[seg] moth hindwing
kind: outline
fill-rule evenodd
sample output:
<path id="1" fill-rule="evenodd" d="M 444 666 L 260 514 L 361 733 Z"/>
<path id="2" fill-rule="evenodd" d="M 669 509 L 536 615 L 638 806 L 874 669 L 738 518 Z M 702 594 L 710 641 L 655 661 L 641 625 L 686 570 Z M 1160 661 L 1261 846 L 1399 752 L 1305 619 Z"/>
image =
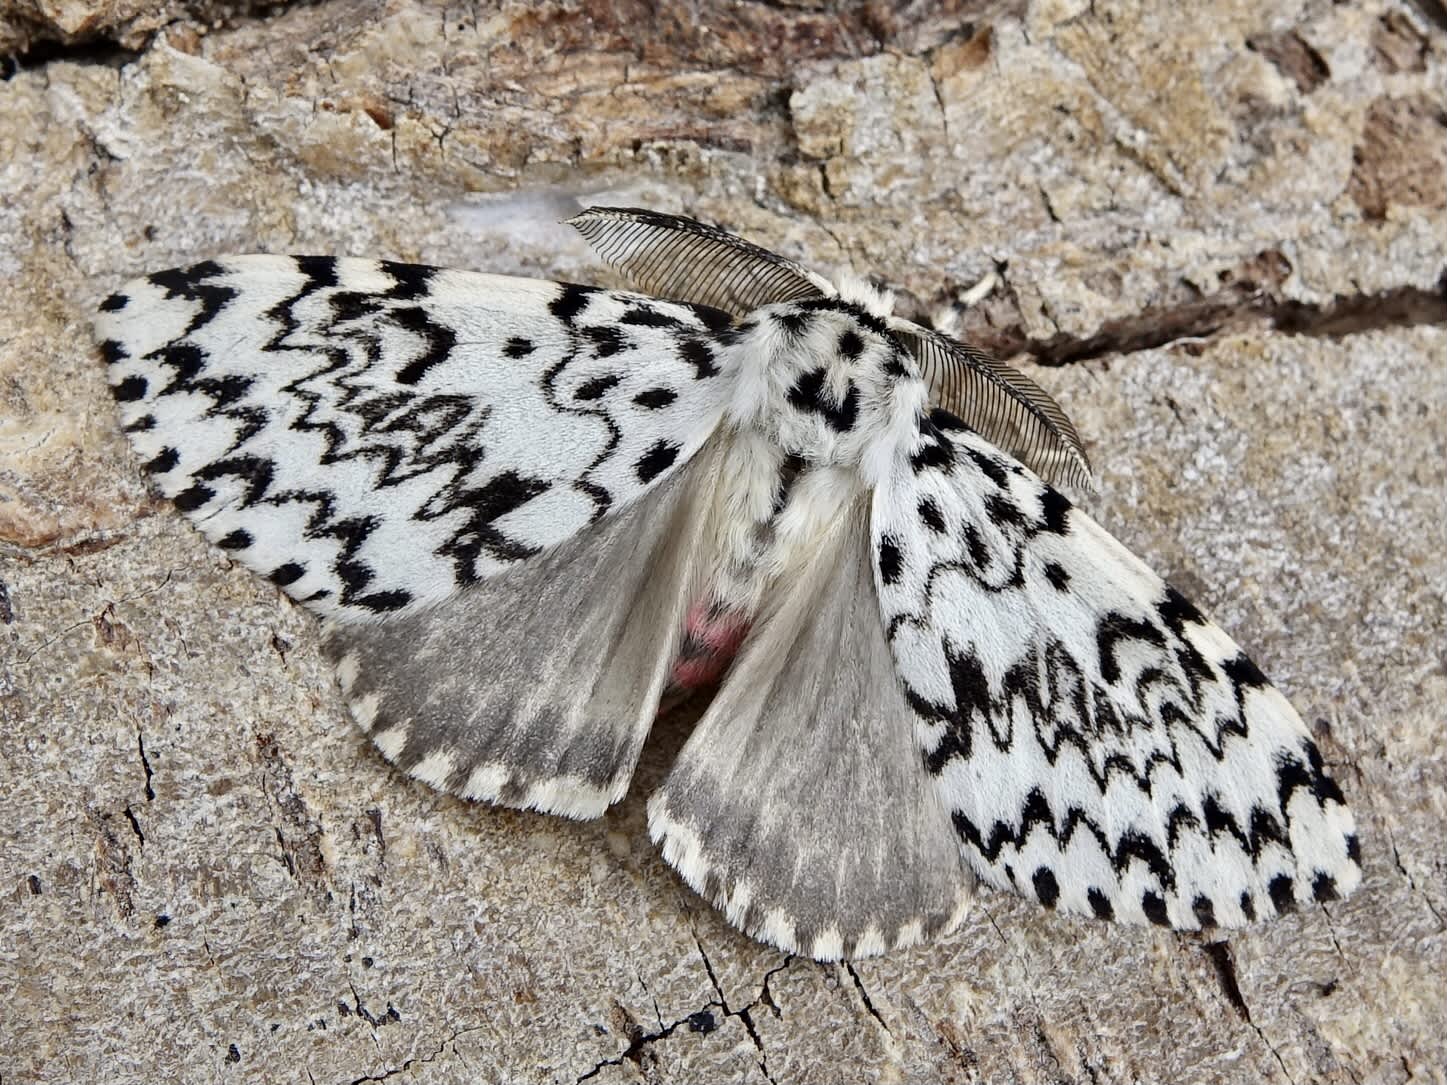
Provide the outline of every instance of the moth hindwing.
<path id="1" fill-rule="evenodd" d="M 716 697 L 648 805 L 650 832 L 684 878 L 754 938 L 819 959 L 871 955 L 941 935 L 958 924 L 976 879 L 1073 913 L 1186 928 L 1238 924 L 1350 891 L 1360 879 L 1352 818 L 1295 711 L 1227 636 L 1036 473 L 1077 482 L 1089 476 L 1084 446 L 1062 408 L 1033 382 L 964 345 L 894 317 L 882 295 L 827 279 L 717 228 L 638 209 L 588 209 L 573 222 L 626 277 L 658 296 L 373 260 L 262 256 L 225 257 L 136 279 L 103 302 L 94 323 L 124 429 L 158 488 L 214 542 L 324 619 L 324 640 L 352 715 L 387 758 L 426 783 L 474 799 L 577 817 L 597 817 L 624 795 L 657 708 L 669 691 L 721 680 Z"/>

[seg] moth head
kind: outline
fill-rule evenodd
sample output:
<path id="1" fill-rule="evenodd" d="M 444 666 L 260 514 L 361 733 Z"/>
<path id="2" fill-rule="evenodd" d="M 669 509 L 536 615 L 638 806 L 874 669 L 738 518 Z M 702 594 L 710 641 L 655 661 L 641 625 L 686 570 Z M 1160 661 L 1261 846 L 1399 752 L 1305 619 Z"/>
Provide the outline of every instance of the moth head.
<path id="1" fill-rule="evenodd" d="M 810 270 L 721 229 L 691 219 L 635 208 L 589 208 L 568 221 L 591 242 L 601 257 L 625 275 L 636 288 L 658 296 L 717 308 L 748 325 L 751 318 L 774 319 L 773 306 L 786 320 L 793 319 L 786 305 L 811 302 L 872 319 L 910 361 L 908 368 L 924 383 L 930 403 L 959 417 L 966 425 L 1049 480 L 1088 489 L 1092 478 L 1089 461 L 1077 431 L 1062 408 L 1044 389 L 1020 372 L 951 337 L 893 315 L 893 295 L 855 276 L 843 278 L 837 286 Z M 770 326 L 755 321 L 746 332 L 768 331 Z M 874 332 L 867 322 L 857 332 Z"/>

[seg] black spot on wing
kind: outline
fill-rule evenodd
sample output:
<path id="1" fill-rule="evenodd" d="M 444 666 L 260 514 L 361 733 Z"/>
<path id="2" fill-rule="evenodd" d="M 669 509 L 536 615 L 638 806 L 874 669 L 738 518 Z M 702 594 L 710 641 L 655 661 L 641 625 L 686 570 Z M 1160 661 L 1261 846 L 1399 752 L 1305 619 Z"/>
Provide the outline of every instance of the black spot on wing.
<path id="1" fill-rule="evenodd" d="M 178 450 L 171 447 L 167 447 L 144 465 L 144 469 L 150 473 L 157 474 L 168 472 L 176 466 L 179 460 Z"/>
<path id="2" fill-rule="evenodd" d="M 133 375 L 125 378 L 113 388 L 113 394 L 118 402 L 132 402 L 144 398 L 148 391 L 148 382 L 144 377 Z"/>
<path id="3" fill-rule="evenodd" d="M 172 501 L 181 512 L 192 512 L 204 506 L 214 495 L 214 491 L 210 488 L 203 485 L 193 485 L 175 496 Z"/>
<path id="4" fill-rule="evenodd" d="M 852 329 L 847 329 L 840 335 L 837 348 L 840 355 L 847 360 L 851 361 L 857 359 L 863 351 L 864 345 L 863 341 L 856 331 Z"/>
<path id="5" fill-rule="evenodd" d="M 642 456 L 635 466 L 637 477 L 646 484 L 650 482 L 674 463 L 681 449 L 679 445 L 660 439 Z"/>
<path id="6" fill-rule="evenodd" d="M 1326 774 L 1320 752 L 1314 744 L 1302 740 L 1307 762 L 1288 754 L 1278 755 L 1276 765 L 1279 809 L 1288 811 L 1294 794 L 1299 790 L 1307 790 L 1318 805 L 1324 807 L 1330 803 L 1344 806 L 1345 800 L 1337 784 Z"/>
<path id="7" fill-rule="evenodd" d="M 130 356 L 121 343 L 115 340 L 108 339 L 101 342 L 98 348 L 104 362 L 108 365 L 114 365 Z"/>
<path id="8" fill-rule="evenodd" d="M 662 328 L 674 328 L 682 326 L 682 322 L 677 318 L 661 312 L 647 305 L 639 304 L 627 310 L 620 318 L 619 322 L 626 325 Z"/>
<path id="9" fill-rule="evenodd" d="M 154 429 L 156 425 L 156 420 L 154 415 L 147 414 L 137 419 L 124 427 L 124 432 L 129 433 L 145 432 Z"/>
<path id="10" fill-rule="evenodd" d="M 295 562 L 288 562 L 274 569 L 269 578 L 277 586 L 286 587 L 300 579 L 305 575 L 305 567 Z"/>
<path id="11" fill-rule="evenodd" d="M 897 582 L 903 566 L 903 561 L 901 549 L 897 539 L 891 535 L 884 535 L 878 543 L 878 564 L 881 580 L 886 586 L 891 585 Z"/>
<path id="12" fill-rule="evenodd" d="M 697 338 L 690 338 L 682 341 L 679 346 L 680 357 L 695 369 L 695 375 L 698 380 L 716 375 L 719 371 L 715 361 L 714 353 L 707 343 Z"/>
<path id="13" fill-rule="evenodd" d="M 1248 921 L 1254 921 L 1256 918 L 1256 912 L 1254 902 L 1252 895 L 1249 891 L 1242 891 L 1239 902 L 1244 918 Z"/>
<path id="14" fill-rule="evenodd" d="M 1007 472 L 999 459 L 969 445 L 963 445 L 963 450 L 971 463 L 999 489 L 1004 489 L 1008 484 Z"/>
<path id="15" fill-rule="evenodd" d="M 1036 897 L 1044 906 L 1053 907 L 1058 899 L 1059 895 L 1059 885 L 1054 873 L 1049 867 L 1041 866 L 1035 872 L 1032 877 L 1032 882 Z"/>
<path id="16" fill-rule="evenodd" d="M 986 513 L 996 526 L 1018 526 L 1024 522 L 1024 517 L 1019 507 L 1010 499 L 999 493 L 992 493 L 987 496 L 984 503 Z"/>
<path id="17" fill-rule="evenodd" d="M 1186 623 L 1197 625 L 1206 625 L 1206 620 L 1197 608 L 1177 590 L 1173 587 L 1166 585 L 1165 595 L 1157 605 L 1157 611 L 1164 625 L 1179 635 L 1183 630 Z"/>
<path id="18" fill-rule="evenodd" d="M 1069 531 L 1068 517 L 1072 507 L 1070 501 L 1059 491 L 1047 485 L 1041 493 L 1041 509 L 1042 531 L 1058 535 L 1066 535 Z"/>
<path id="19" fill-rule="evenodd" d="M 504 345 L 503 351 L 506 357 L 517 359 L 531 355 L 535 349 L 533 341 L 524 337 L 514 336 L 508 339 Z"/>
<path id="20" fill-rule="evenodd" d="M 192 296 L 191 291 L 199 283 L 224 273 L 224 269 L 215 261 L 205 261 L 183 268 L 173 268 L 153 273 L 147 277 L 151 284 L 165 291 L 168 298 L 183 296 Z"/>
<path id="21" fill-rule="evenodd" d="M 600 398 L 614 387 L 620 383 L 621 378 L 613 374 L 606 374 L 591 379 L 578 387 L 574 394 L 575 399 L 581 401 L 593 401 Z"/>
<path id="22" fill-rule="evenodd" d="M 559 294 L 549 305 L 549 311 L 556 318 L 566 323 L 571 323 L 588 306 L 591 295 L 596 292 L 593 288 L 567 283 L 559 284 Z"/>
<path id="23" fill-rule="evenodd" d="M 623 351 L 629 345 L 627 339 L 617 327 L 602 325 L 582 328 L 581 333 L 592 342 L 595 357 L 606 358 Z"/>
<path id="24" fill-rule="evenodd" d="M 1142 894 L 1141 904 L 1142 910 L 1148 919 L 1154 924 L 1161 926 L 1170 926 L 1166 902 L 1161 896 L 1150 890 L 1145 890 Z"/>
<path id="25" fill-rule="evenodd" d="M 668 406 L 676 400 L 678 394 L 671 389 L 659 387 L 645 390 L 635 396 L 633 402 L 642 407 L 649 409 L 660 409 Z"/>
<path id="26" fill-rule="evenodd" d="M 432 280 L 438 271 L 432 267 L 384 260 L 380 262 L 381 270 L 392 278 L 395 284 L 388 292 L 388 297 L 395 299 L 413 299 L 424 298 L 430 293 Z"/>
<path id="27" fill-rule="evenodd" d="M 1197 895 L 1192 902 L 1193 912 L 1200 926 L 1205 929 L 1217 926 L 1217 921 L 1214 909 L 1214 905 L 1210 898 L 1203 895 Z"/>
<path id="28" fill-rule="evenodd" d="M 217 541 L 217 545 L 223 549 L 230 550 L 244 549 L 252 545 L 254 540 L 250 533 L 243 529 L 236 529 L 221 539 Z"/>
<path id="29" fill-rule="evenodd" d="M 946 522 L 934 498 L 926 496 L 919 501 L 917 508 L 921 522 L 931 531 L 938 534 L 944 532 L 946 528 Z"/>
<path id="30" fill-rule="evenodd" d="M 309 289 L 314 290 L 320 287 L 339 286 L 336 258 L 329 256 L 298 256 L 293 258 L 295 265 L 310 281 L 308 285 Z M 205 264 L 189 269 L 196 278 L 207 279 L 224 272 L 220 265 L 213 265 L 216 270 L 209 270 L 202 274 L 196 274 Z"/>
<path id="31" fill-rule="evenodd" d="M 1338 899 L 1339 895 L 1335 881 L 1330 875 L 1324 872 L 1318 871 L 1314 876 L 1312 887 L 1313 899 L 1318 902 L 1328 902 Z"/>
<path id="32" fill-rule="evenodd" d="M 129 303 L 130 298 L 126 295 L 117 293 L 109 296 L 100 303 L 99 309 L 104 312 L 115 312 L 124 309 Z"/>
<path id="33" fill-rule="evenodd" d="M 194 383 L 204 368 L 207 360 L 205 355 L 199 347 L 190 343 L 172 343 L 165 346 L 154 356 L 164 365 L 173 371 L 170 381 L 160 394 L 165 395 L 194 387 Z"/>
<path id="34" fill-rule="evenodd" d="M 1283 874 L 1279 874 L 1272 878 L 1268 885 L 1268 892 L 1274 906 L 1278 912 L 1283 913 L 1293 910 L 1295 906 L 1294 891 L 1294 883 L 1290 876 Z"/>
<path id="35" fill-rule="evenodd" d="M 963 526 L 967 553 L 970 561 L 977 570 L 983 571 L 990 565 L 990 554 L 977 527 L 973 524 L 967 523 Z"/>
<path id="36" fill-rule="evenodd" d="M 1270 685 L 1268 679 L 1250 659 L 1243 654 L 1238 653 L 1235 657 L 1220 664 L 1222 670 L 1233 684 L 1239 689 L 1264 688 Z"/>
<path id="37" fill-rule="evenodd" d="M 1111 920 L 1115 917 L 1113 907 L 1107 896 L 1099 888 L 1092 887 L 1087 892 L 1087 899 L 1092 911 L 1097 918 L 1105 920 Z"/>
<path id="38" fill-rule="evenodd" d="M 956 432 L 965 431 L 970 428 L 955 414 L 943 408 L 934 407 L 929 410 L 927 417 L 929 424 L 944 432 Z"/>
<path id="39" fill-rule="evenodd" d="M 726 312 L 709 306 L 696 303 L 685 303 L 687 308 L 692 311 L 709 331 L 717 334 L 729 330 L 733 325 L 733 318 Z"/>
<path id="40" fill-rule="evenodd" d="M 1063 566 L 1055 562 L 1047 562 L 1044 567 L 1044 575 L 1053 588 L 1061 592 L 1068 591 L 1070 583 L 1070 576 Z"/>

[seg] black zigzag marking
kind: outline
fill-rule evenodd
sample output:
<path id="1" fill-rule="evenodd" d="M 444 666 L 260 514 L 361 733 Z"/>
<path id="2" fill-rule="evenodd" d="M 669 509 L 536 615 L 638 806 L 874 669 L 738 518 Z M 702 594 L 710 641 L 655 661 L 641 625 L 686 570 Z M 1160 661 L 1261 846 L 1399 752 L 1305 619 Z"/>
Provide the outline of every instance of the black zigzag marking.
<path id="1" fill-rule="evenodd" d="M 499 518 L 550 488 L 552 482 L 507 471 L 477 485 L 465 485 L 481 465 L 490 410 L 466 395 L 418 394 L 414 386 L 454 355 L 458 333 L 425 308 L 436 273 L 432 268 L 387 262 L 378 265 L 393 281 L 386 291 L 345 290 L 337 261 L 326 257 L 291 258 L 301 283 L 256 318 L 273 329 L 259 351 L 296 360 L 298 375 L 281 389 L 293 405 L 288 428 L 321 438 L 321 466 L 365 459 L 379 491 L 440 470 L 447 477 L 412 514 L 419 521 L 435 521 L 464 509 L 467 514 L 436 551 L 451 559 L 458 584 L 470 582 L 483 551 L 500 561 L 515 561 L 536 551 L 496 528 Z M 224 313 L 239 291 L 223 281 L 229 270 L 216 262 L 156 274 L 149 280 L 169 298 L 184 298 L 197 304 L 184 333 L 149 357 L 165 377 L 118 382 L 118 399 L 198 392 L 210 400 L 206 415 L 232 419 L 236 438 L 223 454 L 192 472 L 191 485 L 174 499 L 182 510 L 196 513 L 215 497 L 218 482 L 239 481 L 233 500 L 238 507 L 306 505 L 306 537 L 337 540 L 341 547 L 330 563 L 342 586 L 338 602 L 381 611 L 408 604 L 408 593 L 369 591 L 375 576 L 359 552 L 381 521 L 377 516 L 339 514 L 336 496 L 322 487 L 278 491 L 278 466 L 265 456 L 239 450 L 278 418 L 268 409 L 243 403 L 255 380 L 243 374 L 208 375 L 212 359 L 191 336 Z M 728 328 L 728 317 L 695 308 L 683 319 L 643 303 L 630 306 L 626 322 L 676 335 L 679 353 L 702 380 L 719 372 L 700 328 Z M 586 315 L 597 290 L 564 284 L 549 306 L 550 314 L 585 340 L 595 358 L 622 353 L 634 345 L 614 322 L 589 326 Z M 605 447 L 576 486 L 594 500 L 596 518 L 612 505 L 612 496 L 587 476 L 615 454 L 621 438 L 616 404 L 559 404 L 552 385 L 579 353 L 574 349 L 544 377 L 545 395 L 556 410 L 596 414 L 609 432 Z M 398 389 L 381 393 L 362 378 L 372 366 L 387 365 L 385 323 L 394 324 L 419 340 L 418 353 L 393 373 Z M 678 453 L 654 449 L 633 468 L 644 482 L 652 481 Z M 641 392 L 631 409 L 662 410 L 676 398 L 669 388 Z M 296 584 L 305 574 L 304 566 L 290 561 L 271 573 L 279 583 Z M 534 351 L 533 342 L 513 336 L 502 349 L 518 358 Z M 163 454 L 151 462 L 158 472 L 178 465 Z M 110 352 L 119 359 L 126 351 L 117 343 Z M 232 548 L 242 548 L 242 538 L 233 532 Z"/>
<path id="2" fill-rule="evenodd" d="M 448 360 L 458 340 L 454 331 L 431 317 L 423 308 L 415 306 L 392 308 L 389 315 L 396 324 L 422 338 L 427 345 L 422 354 L 398 370 L 395 376 L 396 383 L 406 385 L 416 384 L 435 366 Z"/>
<path id="3" fill-rule="evenodd" d="M 424 352 L 397 373 L 398 382 L 419 381 L 429 369 L 447 360 L 456 343 L 455 333 L 418 306 L 395 303 L 426 298 L 434 269 L 394 263 L 380 265 L 395 280 L 392 289 L 374 294 L 340 290 L 336 261 L 325 257 L 294 258 L 303 283 L 261 316 L 277 326 L 261 352 L 323 359 L 284 388 L 302 406 L 290 428 L 320 435 L 325 445 L 319 462 L 330 465 L 361 457 L 376 461 L 376 485 L 384 489 L 440 467 L 453 467 L 452 477 L 415 515 L 430 521 L 468 504 L 477 507 L 443 549 L 459 563 L 485 545 L 501 560 L 514 560 L 530 550 L 491 528 L 490 521 L 500 515 L 495 488 L 463 489 L 458 483 L 478 462 L 486 412 L 463 396 L 371 395 L 344 375 L 359 357 L 374 363 L 380 356 L 380 339 L 364 319 L 385 316 L 424 340 Z M 236 289 L 210 282 L 227 272 L 220 264 L 208 263 L 153 275 L 150 281 L 171 296 L 202 303 L 183 334 L 151 356 L 172 374 L 160 394 L 199 392 L 212 399 L 207 415 L 233 418 L 239 425 L 230 453 L 193 472 L 194 484 L 175 498 L 182 511 L 196 511 L 215 495 L 211 483 L 231 476 L 245 482 L 240 506 L 313 504 L 305 532 L 312 538 L 334 538 L 343 544 L 332 566 L 343 586 L 340 603 L 381 611 L 397 609 L 411 600 L 407 592 L 367 592 L 375 573 L 355 555 L 380 521 L 372 516 L 336 519 L 334 496 L 323 490 L 274 491 L 275 465 L 264 457 L 234 453 L 270 422 L 265 409 L 237 405 L 253 383 L 245 376 L 206 377 L 207 354 L 186 338 L 215 319 L 236 296 Z M 298 314 L 301 304 L 327 291 L 332 321 L 318 337 Z M 356 438 L 320 414 L 330 407 L 353 414 L 360 422 Z M 291 563 L 272 575 L 285 583 L 295 582 L 305 571 Z M 338 394 L 333 402 L 316 390 L 319 382 Z M 458 564 L 459 583 L 475 574 Z"/>
<path id="4" fill-rule="evenodd" d="M 1182 764 L 1175 744 L 1179 734 L 1190 733 L 1217 762 L 1224 761 L 1226 744 L 1231 736 L 1246 736 L 1244 688 L 1233 685 L 1236 713 L 1214 717 L 1214 729 L 1206 730 L 1200 690 L 1173 680 L 1172 687 L 1189 705 L 1163 718 L 1169 749 L 1152 751 L 1141 768 L 1124 752 L 1109 752 L 1097 767 L 1095 757 L 1103 752 L 1102 737 L 1158 730 L 1153 720 L 1121 713 L 1107 695 L 1086 681 L 1081 666 L 1064 643 L 1051 637 L 1043 642 L 1044 672 L 1050 675 L 1050 688 L 1041 689 L 1041 649 L 1032 649 L 1006 671 L 996 696 L 979 657 L 967 647 L 944 643 L 953 704 L 937 704 L 907 688 L 910 703 L 924 720 L 946 724 L 940 742 L 926 762 L 937 775 L 953 757 L 971 757 L 975 743 L 983 732 L 998 751 L 1008 752 L 1017 741 L 1012 706 L 1019 701 L 1038 725 L 1027 730 L 1053 768 L 1066 744 L 1080 752 L 1098 792 L 1105 793 L 1113 776 L 1128 778 L 1144 793 L 1151 796 L 1156 767 L 1164 763 L 1181 775 Z"/>
<path id="5" fill-rule="evenodd" d="M 474 488 L 461 485 L 484 459 L 484 433 L 491 411 L 465 395 L 418 395 L 405 392 L 375 394 L 348 380 L 344 372 L 353 359 L 344 347 L 319 348 L 310 343 L 293 347 L 285 340 L 300 323 L 294 315 L 295 306 L 312 291 L 306 288 L 272 311 L 284 326 L 269 348 L 327 354 L 328 363 L 293 382 L 286 388 L 306 405 L 292 428 L 319 433 L 327 444 L 320 461 L 328 465 L 359 458 L 376 460 L 376 486 L 384 489 L 445 467 L 452 473 L 413 514 L 419 521 L 432 522 L 464 508 L 468 515 L 436 552 L 453 560 L 455 582 L 461 585 L 476 581 L 476 562 L 484 550 L 498 561 L 515 561 L 532 555 L 537 549 L 507 536 L 495 527 L 494 520 L 547 489 L 550 483 L 506 472 Z M 455 333 L 415 305 L 387 310 L 389 317 L 426 339 L 428 349 L 396 375 L 399 382 L 420 380 L 427 370 L 448 360 L 457 342 Z M 385 264 L 398 285 L 379 299 L 424 297 L 434 271 L 409 265 Z M 331 420 L 312 421 L 327 404 L 309 385 L 333 376 L 326 384 L 342 393 L 331 406 L 355 415 L 361 423 L 355 439 Z M 362 340 L 366 354 L 371 355 L 375 336 L 335 328 L 326 340 Z M 343 537 L 359 546 L 371 528 L 356 522 Z M 357 562 L 351 560 L 349 585 L 357 581 Z M 344 591 L 343 603 L 367 606 Z"/>
<path id="6" fill-rule="evenodd" d="M 493 556 L 506 561 L 518 561 L 538 553 L 540 548 L 512 540 L 496 529 L 493 522 L 551 488 L 550 482 L 525 476 L 510 469 L 489 480 L 483 486 L 465 491 L 455 504 L 469 509 L 468 517 L 455 536 L 439 549 L 439 553 L 453 558 L 459 583 L 474 583 L 477 579 L 475 565 L 484 548 Z"/>
<path id="7" fill-rule="evenodd" d="M 573 365 L 623 354 L 637 346 L 617 325 L 652 328 L 673 336 L 680 358 L 694 367 L 696 379 L 706 379 L 719 373 L 711 348 L 700 335 L 698 328 L 641 300 L 631 305 L 615 323 L 587 324 L 586 310 L 594 290 L 565 283 L 549 307 L 572 339 L 562 358 L 547 370 L 542 381 L 545 402 L 560 413 L 585 415 L 600 421 L 606 433 L 603 447 L 572 486 L 594 502 L 593 522 L 605 515 L 614 505 L 614 495 L 593 479 L 594 474 L 616 454 L 622 443 L 623 432 L 615 405 L 609 403 L 606 395 L 623 381 L 617 373 L 598 374 L 576 388 L 571 397 L 562 393 L 563 380 Z M 632 466 L 633 476 L 649 485 L 674 462 L 681 449 L 677 444 L 659 441 Z M 658 410 L 670 405 L 677 396 L 668 389 L 652 389 L 630 400 L 643 409 Z M 705 307 L 687 307 L 706 326 L 719 323 Z"/>
<path id="8" fill-rule="evenodd" d="M 1105 795 L 1113 780 L 1123 777 L 1153 802 L 1155 779 L 1165 764 L 1176 778 L 1184 778 L 1181 743 L 1186 737 L 1224 764 L 1228 741 L 1248 735 L 1245 697 L 1268 682 L 1243 654 L 1217 664 L 1207 659 L 1190 639 L 1188 626 L 1205 626 L 1206 618 L 1177 592 L 1167 586 L 1145 616 L 1108 613 L 1099 621 L 1094 646 L 1105 683 L 1123 681 L 1122 654 L 1127 644 L 1144 645 L 1160 659 L 1132 676 L 1132 692 L 1138 704 L 1158 706 L 1149 718 L 1121 712 L 1105 689 L 1092 688 L 1066 644 L 1047 638 L 992 685 L 971 645 L 942 644 L 952 689 L 945 703 L 934 703 L 906 685 L 907 700 L 920 718 L 940 726 L 938 743 L 926 757 L 926 768 L 938 775 L 954 759 L 969 760 L 983 741 L 1007 755 L 1021 742 L 1035 743 L 1048 765 L 1055 766 L 1065 746 L 1078 750 L 1099 796 Z M 1319 808 L 1343 801 L 1339 790 L 1325 773 L 1315 745 L 1302 738 L 1297 754 L 1282 750 L 1275 762 L 1277 794 L 1256 803 L 1243 823 L 1225 809 L 1219 796 L 1208 791 L 1194 801 L 1176 801 L 1166 815 L 1164 848 L 1142 837 L 1113 840 L 1084 808 L 1072 805 L 1052 810 L 1043 793 L 1035 793 L 1017 823 L 1011 810 L 981 826 L 956 811 L 957 829 L 984 862 L 994 863 L 1009 849 L 1024 849 L 1032 832 L 1046 832 L 1064 852 L 1076 831 L 1088 832 L 1120 875 L 1131 862 L 1144 860 L 1164 893 L 1176 887 L 1169 859 L 1184 832 L 1198 832 L 1213 840 L 1229 837 L 1258 866 L 1269 847 L 1290 852 L 1290 803 L 1300 790 L 1308 793 Z M 992 520 L 1014 542 L 1017 567 L 1027 541 L 1040 533 L 1070 533 L 1070 502 L 1046 486 L 1037 513 L 1029 516 L 1014 502 L 992 510 Z M 892 640 L 905 624 L 932 630 L 935 579 L 956 570 L 974 578 L 987 549 L 963 524 L 956 553 L 935 561 L 927 574 L 921 610 L 894 615 L 887 629 Z M 1138 762 L 1104 738 L 1150 731 L 1159 745 Z M 1008 480 L 988 456 L 961 457 L 982 475 L 981 482 L 1002 487 Z M 1054 871 L 1035 871 L 1028 885 L 1011 873 L 1011 880 L 1049 902 Z M 1155 922 L 1167 921 L 1166 898 L 1149 891 L 1140 899 L 1143 912 Z M 1269 894 L 1278 910 L 1296 899 L 1290 879 L 1281 879 Z M 1214 923 L 1217 903 L 1200 896 L 1191 905 L 1198 922 Z M 1105 893 L 1091 886 L 1091 905 L 1098 914 L 1113 914 Z M 1060 591 L 1069 585 L 1065 570 L 1046 566 L 1044 575 Z M 1312 895 L 1336 892 L 1331 878 L 1323 872 L 1310 886 Z M 1232 708 L 1210 709 L 1212 689 L 1229 694 Z M 1029 728 L 1014 728 L 1016 717 L 1035 721 Z M 1247 895 L 1240 906 L 1250 916 L 1255 906 Z"/>
<path id="9" fill-rule="evenodd" d="M 225 268 L 209 260 L 186 268 L 171 269 L 148 276 L 148 282 L 162 290 L 168 300 L 179 299 L 199 303 L 183 332 L 170 342 L 147 355 L 147 359 L 172 370 L 168 383 L 153 393 L 156 397 L 191 392 L 211 399 L 205 417 L 229 419 L 237 424 L 230 450 L 234 451 L 263 429 L 267 422 L 266 412 L 260 408 L 237 406 L 253 384 L 251 379 L 238 374 L 218 378 L 205 376 L 206 357 L 199 347 L 186 341 L 188 337 L 214 320 L 233 300 L 238 292 L 235 288 L 211 282 L 226 274 Z"/>

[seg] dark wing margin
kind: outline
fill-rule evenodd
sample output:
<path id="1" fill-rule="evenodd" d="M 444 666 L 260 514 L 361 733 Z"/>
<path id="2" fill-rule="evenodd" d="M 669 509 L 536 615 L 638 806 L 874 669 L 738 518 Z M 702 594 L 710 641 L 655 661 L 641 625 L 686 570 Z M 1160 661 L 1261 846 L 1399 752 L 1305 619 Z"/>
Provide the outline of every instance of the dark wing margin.
<path id="1" fill-rule="evenodd" d="M 835 293 L 826 281 L 799 265 L 721 229 L 687 218 L 636 208 L 590 207 L 567 221 L 585 237 L 604 260 L 626 276 L 635 289 L 661 297 L 714 307 L 739 317 L 767 304 L 828 296 Z"/>
<path id="2" fill-rule="evenodd" d="M 932 402 L 958 417 L 993 444 L 1014 456 L 1048 481 L 1089 490 L 1092 472 L 1081 437 L 1063 409 L 1045 390 L 1018 370 L 942 333 L 899 321 L 891 329 L 915 358 L 929 387 Z"/>

